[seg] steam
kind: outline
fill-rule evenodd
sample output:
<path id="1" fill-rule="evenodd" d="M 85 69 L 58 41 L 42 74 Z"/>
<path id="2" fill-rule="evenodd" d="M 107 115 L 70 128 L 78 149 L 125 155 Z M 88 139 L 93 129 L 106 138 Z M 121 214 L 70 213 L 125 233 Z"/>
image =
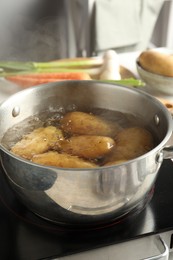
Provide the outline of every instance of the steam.
<path id="1" fill-rule="evenodd" d="M 67 57 L 67 42 L 66 27 L 65 10 L 64 6 L 63 1 L 55 1 L 51 0 L 51 5 L 49 0 L 1 0 L 0 5 L 0 60 L 24 60 L 41 61 L 45 61 L 58 58 Z"/>

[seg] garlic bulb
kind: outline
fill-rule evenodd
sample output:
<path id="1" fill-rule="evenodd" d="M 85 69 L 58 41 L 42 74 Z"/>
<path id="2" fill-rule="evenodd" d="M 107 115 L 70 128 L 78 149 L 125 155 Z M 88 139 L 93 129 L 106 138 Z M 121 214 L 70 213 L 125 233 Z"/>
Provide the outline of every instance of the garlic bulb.
<path id="1" fill-rule="evenodd" d="M 120 65 L 119 64 L 119 58 L 117 53 L 113 50 L 107 50 L 103 56 L 103 64 L 101 68 L 100 77 L 98 77 L 102 80 L 117 80 L 121 79 L 121 76 L 119 70 Z"/>

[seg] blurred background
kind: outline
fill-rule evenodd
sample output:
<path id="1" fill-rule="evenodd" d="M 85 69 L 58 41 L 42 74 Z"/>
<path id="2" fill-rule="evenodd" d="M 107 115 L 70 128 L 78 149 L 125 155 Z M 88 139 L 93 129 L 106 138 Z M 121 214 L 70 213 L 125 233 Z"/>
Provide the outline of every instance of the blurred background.
<path id="1" fill-rule="evenodd" d="M 98 55 L 108 49 L 114 49 L 119 53 L 138 50 L 142 50 L 152 46 L 160 47 L 161 46 L 173 48 L 173 0 L 125 0 L 123 1 L 115 0 L 28 0 L 0 0 L 0 60 L 26 60 L 45 61 L 59 58 L 89 56 Z"/>
<path id="2" fill-rule="evenodd" d="M 161 9 L 157 20 L 154 29 L 151 41 L 155 46 L 160 47 L 165 46 L 163 47 L 171 48 L 172 50 L 173 46 L 173 1 L 171 0 L 167 0 L 166 2 L 165 0 Z"/>

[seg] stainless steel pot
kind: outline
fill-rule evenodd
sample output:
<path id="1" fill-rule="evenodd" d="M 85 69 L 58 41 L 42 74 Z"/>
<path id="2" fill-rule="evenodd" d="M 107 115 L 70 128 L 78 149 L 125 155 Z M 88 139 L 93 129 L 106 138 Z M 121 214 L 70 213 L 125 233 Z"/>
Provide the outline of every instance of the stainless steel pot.
<path id="1" fill-rule="evenodd" d="M 171 116 L 167 110 L 159 101 L 147 94 L 141 91 L 133 89 L 95 81 L 65 81 L 63 82 L 53 83 L 35 87 L 22 91 L 12 96 L 1 105 L 0 110 L 0 115 L 1 123 L 0 127 L 1 153 L 1 161 L 9 183 L 20 199 L 30 210 L 42 217 L 61 224 L 93 224 L 105 222 L 121 217 L 138 208 L 147 196 L 155 182 L 159 169 L 164 158 L 169 158 L 172 153 L 172 147 L 170 150 L 166 148 L 166 144 L 172 133 L 172 120 Z M 46 167 L 38 165 L 17 157 L 8 151 L 5 144 L 2 143 L 2 138 L 9 128 L 29 117 L 44 111 L 51 107 L 51 109 L 64 106 L 72 106 L 75 104 L 79 110 L 85 107 L 91 107 L 104 108 L 124 112 L 128 112 L 138 116 L 143 120 L 144 124 L 152 133 L 158 141 L 158 145 L 152 150 L 146 154 L 121 165 L 97 168 L 95 169 L 65 169 L 53 167 Z"/>

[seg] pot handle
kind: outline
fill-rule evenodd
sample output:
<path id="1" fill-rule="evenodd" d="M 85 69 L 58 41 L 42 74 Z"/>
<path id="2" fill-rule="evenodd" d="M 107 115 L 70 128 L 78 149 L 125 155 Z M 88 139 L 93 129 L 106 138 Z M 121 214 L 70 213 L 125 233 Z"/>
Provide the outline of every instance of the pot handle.
<path id="1" fill-rule="evenodd" d="M 173 146 L 168 146 L 164 147 L 161 153 L 162 154 L 162 158 L 165 159 L 173 159 Z"/>

